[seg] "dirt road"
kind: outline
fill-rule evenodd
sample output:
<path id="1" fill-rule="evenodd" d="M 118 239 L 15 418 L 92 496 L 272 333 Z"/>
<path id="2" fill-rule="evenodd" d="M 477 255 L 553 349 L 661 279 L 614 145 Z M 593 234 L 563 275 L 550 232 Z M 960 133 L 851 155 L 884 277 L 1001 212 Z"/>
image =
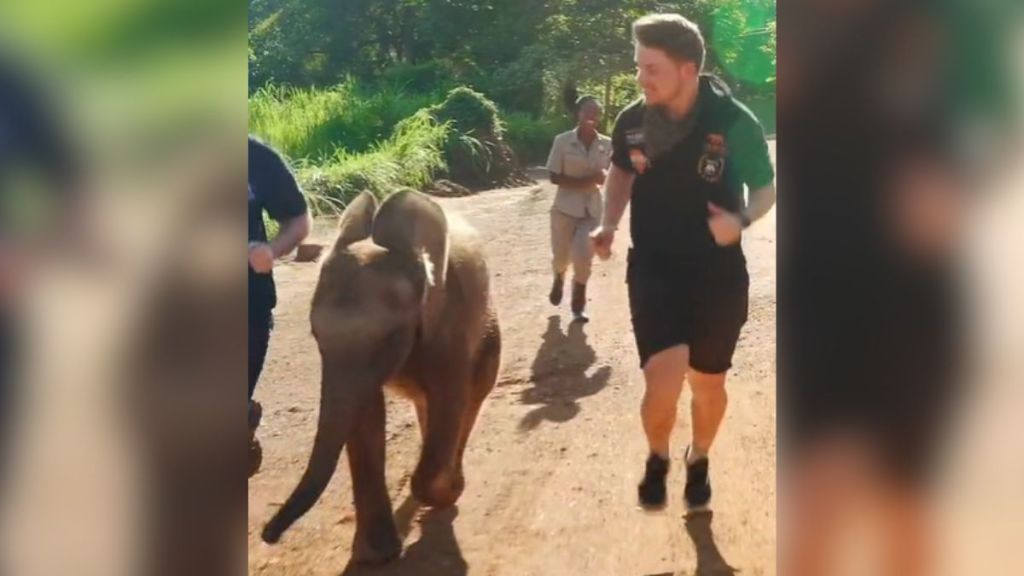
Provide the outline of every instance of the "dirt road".
<path id="1" fill-rule="evenodd" d="M 485 237 L 504 337 L 503 367 L 496 388 L 485 405 L 466 454 L 467 488 L 456 509 L 437 512 L 418 510 L 409 496 L 409 482 L 420 444 L 412 405 L 388 399 L 388 481 L 407 548 L 402 559 L 381 569 L 346 569 L 354 527 L 348 469 L 343 461 L 322 500 L 272 548 L 259 541 L 260 529 L 299 480 L 311 449 L 319 396 L 319 357 L 308 327 L 308 302 L 316 279 L 316 265 L 284 263 L 276 270 L 280 298 L 268 361 L 257 395 L 265 410 L 260 436 L 264 449 L 263 470 L 249 482 L 249 574 L 328 576 L 364 574 L 451 576 L 644 576 L 745 574 L 752 576 L 775 575 L 775 211 L 744 235 L 751 279 L 749 320 L 740 341 L 729 386 L 730 406 L 712 456 L 713 514 L 684 519 L 682 500 L 683 472 L 678 463 L 689 436 L 688 392 L 681 406 L 673 450 L 676 461 L 670 480 L 670 505 L 666 512 L 650 515 L 636 508 L 636 487 L 646 453 L 638 410 L 643 387 L 630 327 L 624 280 L 627 234 L 618 235 L 613 259 L 596 265 L 589 296 L 593 320 L 587 325 L 569 324 L 568 303 L 556 310 L 545 299 L 550 284 L 548 213 L 554 190 L 547 182 L 540 186 L 487 192 L 471 197 L 440 201 L 446 209 L 460 214 Z M 320 223 L 316 234 L 324 244 L 332 240 L 333 225 Z"/>

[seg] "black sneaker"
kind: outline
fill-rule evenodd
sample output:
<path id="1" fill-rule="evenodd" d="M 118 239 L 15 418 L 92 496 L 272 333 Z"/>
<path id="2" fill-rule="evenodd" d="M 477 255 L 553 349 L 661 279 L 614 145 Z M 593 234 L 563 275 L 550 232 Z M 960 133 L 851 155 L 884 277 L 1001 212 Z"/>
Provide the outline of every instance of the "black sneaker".
<path id="1" fill-rule="evenodd" d="M 690 510 L 706 507 L 711 498 L 712 492 L 709 477 L 709 461 L 707 457 L 703 457 L 698 459 L 691 464 L 687 463 L 687 478 L 684 493 L 685 503 Z M 687 462 L 688 460 L 689 452 L 689 448 L 687 451 Z"/>
<path id="2" fill-rule="evenodd" d="M 641 507 L 650 510 L 659 510 L 664 508 L 666 504 L 666 477 L 669 470 L 669 461 L 655 454 L 651 454 L 647 460 L 644 479 L 638 486 L 638 496 Z"/>

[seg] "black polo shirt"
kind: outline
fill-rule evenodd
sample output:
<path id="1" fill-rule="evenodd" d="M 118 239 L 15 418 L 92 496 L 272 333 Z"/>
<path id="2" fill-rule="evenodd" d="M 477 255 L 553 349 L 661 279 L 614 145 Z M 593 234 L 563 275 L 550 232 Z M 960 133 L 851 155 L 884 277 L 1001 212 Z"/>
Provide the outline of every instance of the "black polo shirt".
<path id="1" fill-rule="evenodd" d="M 771 184 L 774 174 L 762 126 L 750 111 L 736 100 L 721 81 L 709 76 L 701 76 L 696 111 L 697 116 L 690 133 L 667 152 L 647 160 L 651 163 L 642 175 L 634 168 L 634 160 L 648 152 L 644 131 L 646 106 L 642 98 L 625 108 L 617 118 L 612 137 L 613 149 L 612 162 L 620 168 L 635 174 L 631 203 L 631 235 L 634 254 L 640 258 L 657 260 L 659 264 L 684 266 L 689 263 L 705 263 L 710 259 L 724 259 L 743 264 L 742 250 L 739 245 L 723 248 L 716 245 L 707 224 L 709 201 L 734 212 L 745 207 L 743 187 L 753 190 Z"/>
<path id="2" fill-rule="evenodd" d="M 263 212 L 266 211 L 273 220 L 281 222 L 303 215 L 307 210 L 306 202 L 293 175 L 280 155 L 258 140 L 250 136 L 248 142 L 248 242 L 267 242 L 268 238 L 263 219 Z M 272 274 L 258 274 L 249 266 L 249 296 L 250 308 L 272 309 L 276 304 L 276 294 Z"/>

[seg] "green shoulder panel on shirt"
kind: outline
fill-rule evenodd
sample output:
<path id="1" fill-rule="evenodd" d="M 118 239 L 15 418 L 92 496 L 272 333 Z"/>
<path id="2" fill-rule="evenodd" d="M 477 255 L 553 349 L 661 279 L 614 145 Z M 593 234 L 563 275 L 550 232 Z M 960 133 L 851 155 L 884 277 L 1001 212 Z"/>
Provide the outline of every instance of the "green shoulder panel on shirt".
<path id="1" fill-rule="evenodd" d="M 738 109 L 735 119 L 727 133 L 726 138 L 730 150 L 729 155 L 737 168 L 740 178 L 751 191 L 772 184 L 775 174 L 763 128 L 761 124 L 750 110 L 740 102 L 732 100 Z"/>

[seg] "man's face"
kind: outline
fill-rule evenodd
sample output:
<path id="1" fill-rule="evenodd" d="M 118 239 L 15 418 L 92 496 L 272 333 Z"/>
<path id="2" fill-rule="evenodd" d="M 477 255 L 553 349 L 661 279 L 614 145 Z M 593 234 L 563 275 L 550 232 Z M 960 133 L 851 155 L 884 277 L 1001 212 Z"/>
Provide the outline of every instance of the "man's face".
<path id="1" fill-rule="evenodd" d="M 652 105 L 665 105 L 677 98 L 689 84 L 697 81 L 698 73 L 695 63 L 689 62 L 679 62 L 669 57 L 667 53 L 660 49 L 646 47 L 638 43 L 635 47 L 635 60 L 637 68 L 636 79 L 644 93 L 647 104 Z"/>

